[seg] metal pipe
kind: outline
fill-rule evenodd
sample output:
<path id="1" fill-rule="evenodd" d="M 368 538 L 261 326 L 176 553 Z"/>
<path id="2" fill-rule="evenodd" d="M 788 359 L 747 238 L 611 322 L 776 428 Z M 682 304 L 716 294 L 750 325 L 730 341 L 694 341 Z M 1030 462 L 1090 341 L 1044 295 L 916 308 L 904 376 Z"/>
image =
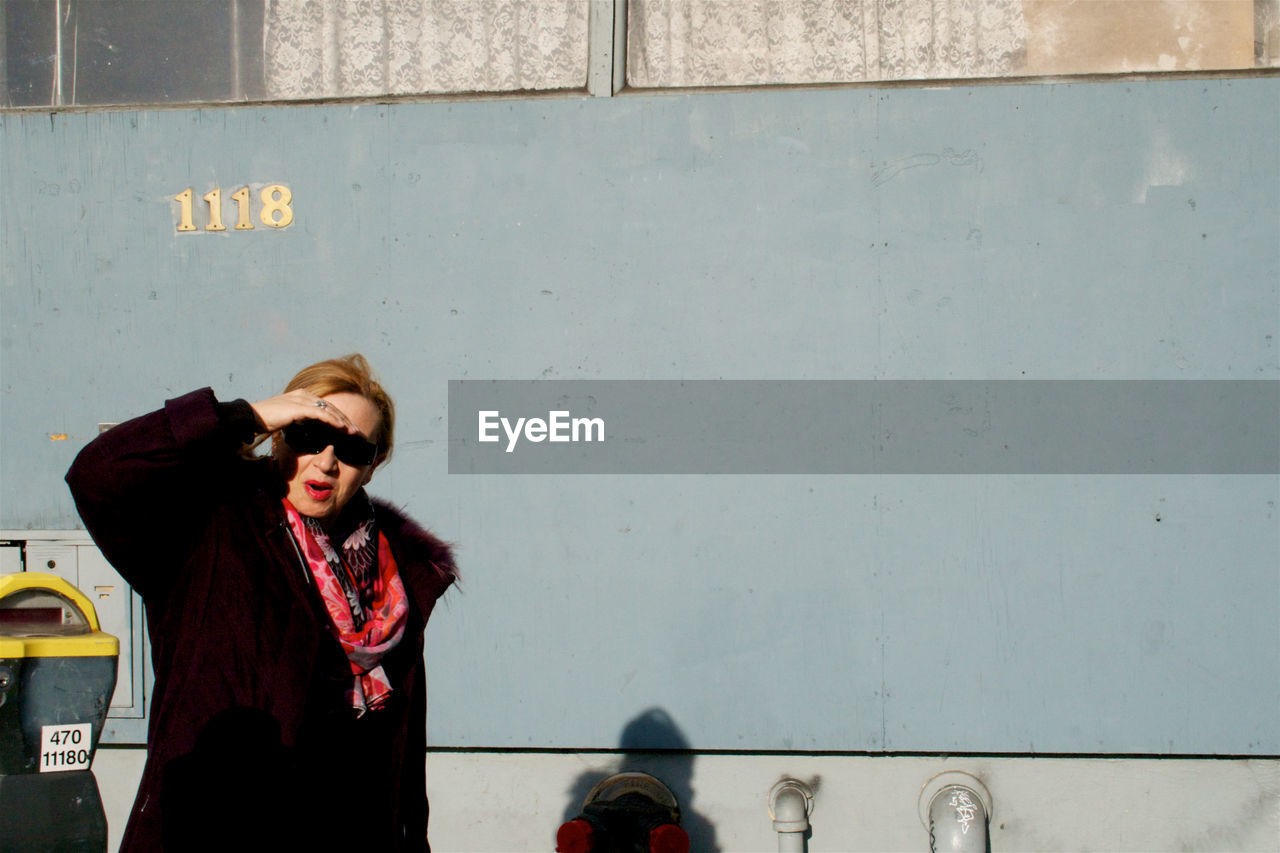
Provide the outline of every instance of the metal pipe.
<path id="1" fill-rule="evenodd" d="M 931 853 L 989 853 L 989 822 L 991 814 L 991 797 L 983 783 L 975 777 L 959 771 L 948 771 L 935 777 L 926 784 L 920 795 L 920 815 L 929 832 Z"/>
<path id="2" fill-rule="evenodd" d="M 987 816 L 979 798 L 976 793 L 967 787 L 953 786 L 940 791 L 933 799 L 930 809 L 930 840 L 932 853 L 947 851 L 954 853 L 987 853 Z"/>
<path id="3" fill-rule="evenodd" d="M 778 853 L 805 853 L 805 836 L 810 826 L 808 819 L 813 807 L 813 793 L 809 786 L 798 780 L 786 778 L 775 784 L 771 790 L 769 800 L 769 807 L 774 829 L 778 836 Z"/>

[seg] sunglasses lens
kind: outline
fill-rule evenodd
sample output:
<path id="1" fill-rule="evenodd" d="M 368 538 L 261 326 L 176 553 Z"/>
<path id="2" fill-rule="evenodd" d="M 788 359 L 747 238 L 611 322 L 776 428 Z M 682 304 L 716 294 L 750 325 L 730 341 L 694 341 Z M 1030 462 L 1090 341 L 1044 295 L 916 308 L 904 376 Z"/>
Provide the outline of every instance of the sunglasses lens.
<path id="1" fill-rule="evenodd" d="M 309 454 L 320 452 L 330 443 L 327 439 L 327 435 L 320 430 L 317 425 L 305 422 L 292 424 L 284 428 L 284 439 L 296 452 Z"/>
<path id="2" fill-rule="evenodd" d="M 341 443 L 335 445 L 335 451 L 340 459 L 348 464 L 360 466 L 372 464 L 376 457 L 377 449 L 375 445 L 357 436 L 351 435 L 344 435 Z"/>
<path id="3" fill-rule="evenodd" d="M 372 464 L 377 454 L 377 446 L 357 436 L 344 433 L 326 425 L 312 422 L 304 422 L 288 425 L 283 431 L 284 439 L 295 451 L 305 454 L 321 453 L 326 447 L 333 446 L 338 459 L 350 465 L 362 466 Z"/>

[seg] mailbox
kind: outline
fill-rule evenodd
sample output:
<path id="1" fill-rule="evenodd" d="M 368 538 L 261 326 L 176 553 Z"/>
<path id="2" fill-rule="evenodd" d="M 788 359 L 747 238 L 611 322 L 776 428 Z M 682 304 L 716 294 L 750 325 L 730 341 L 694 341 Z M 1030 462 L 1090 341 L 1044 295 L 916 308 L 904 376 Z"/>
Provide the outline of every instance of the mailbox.
<path id="1" fill-rule="evenodd" d="M 60 577 L 44 573 L 24 572 L 0 577 L 0 828 L 0 853 L 38 853 L 45 851 L 100 853 L 106 849 L 106 822 L 97 785 L 90 768 L 115 685 L 119 646 L 117 638 L 101 631 L 93 605 L 80 591 Z"/>

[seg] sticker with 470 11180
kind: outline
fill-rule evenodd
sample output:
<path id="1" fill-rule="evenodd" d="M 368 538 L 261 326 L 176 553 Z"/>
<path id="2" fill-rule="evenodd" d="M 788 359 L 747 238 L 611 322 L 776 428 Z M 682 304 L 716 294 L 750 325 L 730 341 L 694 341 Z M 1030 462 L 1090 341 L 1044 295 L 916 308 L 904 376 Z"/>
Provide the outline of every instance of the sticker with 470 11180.
<path id="1" fill-rule="evenodd" d="M 78 724 L 46 725 L 41 727 L 41 743 L 39 761 L 39 773 L 89 769 L 90 763 L 91 723 Z"/>

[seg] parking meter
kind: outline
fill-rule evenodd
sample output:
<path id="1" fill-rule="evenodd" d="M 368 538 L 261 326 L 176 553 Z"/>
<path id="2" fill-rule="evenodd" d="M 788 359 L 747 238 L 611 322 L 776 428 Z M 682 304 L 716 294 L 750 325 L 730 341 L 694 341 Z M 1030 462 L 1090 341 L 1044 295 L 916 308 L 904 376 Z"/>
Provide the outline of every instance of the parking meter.
<path id="1" fill-rule="evenodd" d="M 115 685 L 119 646 L 117 638 L 100 630 L 94 605 L 70 583 L 55 575 L 30 572 L 0 576 L 0 853 L 102 853 L 106 850 L 107 826 L 99 792 L 90 768 Z"/>

